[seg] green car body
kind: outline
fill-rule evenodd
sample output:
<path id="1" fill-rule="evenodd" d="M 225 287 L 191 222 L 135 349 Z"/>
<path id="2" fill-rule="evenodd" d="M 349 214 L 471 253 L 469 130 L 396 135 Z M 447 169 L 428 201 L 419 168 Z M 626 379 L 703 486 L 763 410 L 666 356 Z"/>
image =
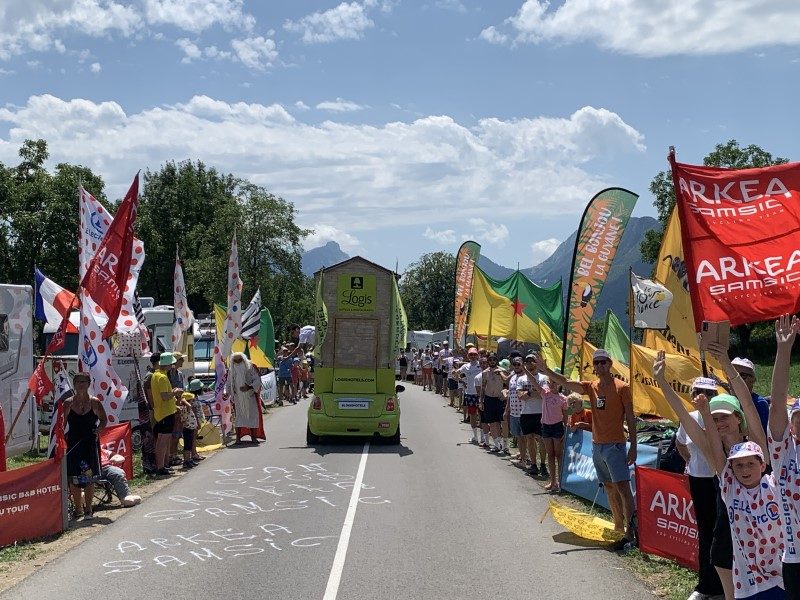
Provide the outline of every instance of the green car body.
<path id="1" fill-rule="evenodd" d="M 395 389 L 395 375 L 393 369 L 354 369 L 316 368 L 315 373 L 315 395 L 308 408 L 308 443 L 318 443 L 320 436 L 377 436 L 399 443 L 400 408 Z"/>

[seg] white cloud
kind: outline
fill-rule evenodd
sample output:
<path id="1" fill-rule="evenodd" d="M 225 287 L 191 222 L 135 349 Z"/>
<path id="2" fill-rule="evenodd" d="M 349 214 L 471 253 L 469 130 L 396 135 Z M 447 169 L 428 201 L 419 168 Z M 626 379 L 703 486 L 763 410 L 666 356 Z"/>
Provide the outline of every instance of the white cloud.
<path id="1" fill-rule="evenodd" d="M 503 224 L 489 223 L 482 218 L 470 218 L 468 223 L 472 226 L 474 234 L 470 238 L 480 241 L 502 247 L 508 239 L 509 235 L 509 229 Z"/>
<path id="2" fill-rule="evenodd" d="M 229 60 L 241 62 L 246 67 L 257 70 L 262 70 L 267 66 L 271 66 L 277 58 L 276 43 L 272 40 L 260 36 L 255 38 L 235 39 L 231 41 L 231 51 L 222 50 L 213 45 L 202 48 L 187 38 L 179 38 L 175 43 L 185 54 L 180 62 L 188 64 L 195 60 L 205 59 L 218 60 Z"/>
<path id="3" fill-rule="evenodd" d="M 307 227 L 315 231 L 304 239 L 303 244 L 306 250 L 322 246 L 330 241 L 337 242 L 343 251 L 347 253 L 351 253 L 360 247 L 360 241 L 354 236 L 334 226 L 323 223 L 316 223 Z"/>
<path id="4" fill-rule="evenodd" d="M 173 25 L 182 30 L 198 33 L 218 24 L 227 29 L 234 28 L 249 30 L 255 25 L 255 17 L 243 12 L 243 0 L 145 0 L 144 12 L 149 24 L 156 25 Z"/>
<path id="5" fill-rule="evenodd" d="M 709 0 L 701 3 L 696 0 L 604 0 L 567 0 L 557 5 L 546 0 L 526 0 L 515 15 L 509 18 L 499 27 L 492 26 L 482 30 L 480 38 L 493 43 L 571 43 L 590 42 L 610 51 L 646 57 L 693 54 L 703 55 L 736 52 L 757 47 L 800 44 L 800 30 L 797 26 L 800 15 L 800 4 L 792 0 Z"/>
<path id="6" fill-rule="evenodd" d="M 101 72 L 102 68 L 101 64 L 97 62 L 95 62 L 90 65 L 90 70 L 91 72 L 96 74 Z"/>
<path id="7" fill-rule="evenodd" d="M 552 255 L 561 243 L 561 241 L 555 238 L 551 238 L 543 240 L 531 244 L 531 253 L 533 261 L 533 266 L 537 265 Z"/>
<path id="8" fill-rule="evenodd" d="M 231 41 L 231 46 L 238 60 L 246 66 L 250 68 L 261 70 L 273 64 L 277 58 L 278 54 L 275 42 L 271 39 L 259 36 L 243 39 L 235 39 Z"/>
<path id="9" fill-rule="evenodd" d="M 294 105 L 297 110 L 306 111 L 310 109 L 310 107 L 300 100 L 298 100 Z"/>
<path id="10" fill-rule="evenodd" d="M 345 99 L 338 98 L 334 101 L 324 101 L 317 104 L 316 108 L 320 110 L 324 110 L 332 112 L 352 112 L 362 110 L 367 107 Z"/>
<path id="11" fill-rule="evenodd" d="M 326 122 L 314 125 L 298 121 L 280 105 L 233 103 L 197 95 L 184 103 L 156 106 L 129 113 L 117 102 L 96 102 L 82 99 L 64 100 L 51 95 L 31 96 L 25 105 L 0 107 L 0 151 L 0 163 L 16 164 L 18 150 L 25 139 L 47 139 L 52 165 L 63 162 L 88 165 L 106 180 L 110 197 L 123 195 L 135 170 L 146 168 L 156 169 L 167 160 L 198 159 L 223 171 L 244 177 L 297 204 L 300 223 L 346 224 L 349 234 L 397 226 L 398 206 L 403 208 L 403 223 L 423 231 L 454 228 L 453 217 L 483 219 L 471 229 L 497 244 L 509 236 L 501 224 L 535 216 L 579 214 L 588 198 L 613 183 L 587 166 L 594 157 L 623 160 L 626 154 L 644 150 L 642 136 L 619 116 L 604 109 L 585 107 L 566 117 L 542 117 L 509 121 L 487 118 L 467 127 L 446 116 L 429 116 L 409 122 L 393 122 L 377 125 Z"/>
<path id="12" fill-rule="evenodd" d="M 436 0 L 435 6 L 442 9 L 451 10 L 462 13 L 466 12 L 466 6 L 459 0 Z"/>
<path id="13" fill-rule="evenodd" d="M 15 73 L 15 71 L 13 70 L 9 70 L 2 68 L 0 68 L 0 76 L 10 75 L 14 75 Z"/>
<path id="14" fill-rule="evenodd" d="M 11 57 L 31 51 L 43 52 L 53 49 L 62 53 L 63 43 L 53 36 L 56 31 L 74 32 L 78 31 L 93 38 L 115 33 L 128 37 L 141 27 L 141 20 L 136 8 L 111 0 L 62 0 L 58 2 L 49 2 L 42 0 L 27 0 L 23 2 L 0 2 L 0 60 L 7 60 Z"/>
<path id="15" fill-rule="evenodd" d="M 427 227 L 423 234 L 424 237 L 437 243 L 443 245 L 453 244 L 456 240 L 455 230 L 451 229 L 442 230 L 438 231 L 434 231 L 431 227 Z"/>
<path id="16" fill-rule="evenodd" d="M 307 15 L 296 21 L 287 20 L 284 24 L 284 30 L 302 34 L 302 41 L 307 44 L 327 43 L 339 40 L 356 40 L 362 38 L 364 31 L 374 26 L 374 22 L 367 16 L 366 8 L 375 6 L 376 2 L 367 2 L 363 4 L 354 1 L 349 3 L 343 2 L 334 8 L 324 11 L 320 11 Z"/>

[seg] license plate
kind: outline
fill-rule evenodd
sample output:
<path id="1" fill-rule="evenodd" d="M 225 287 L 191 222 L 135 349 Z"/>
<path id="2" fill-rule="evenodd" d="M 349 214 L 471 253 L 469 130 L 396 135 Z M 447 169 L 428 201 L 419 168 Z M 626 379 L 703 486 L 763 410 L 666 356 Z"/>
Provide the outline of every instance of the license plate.
<path id="1" fill-rule="evenodd" d="M 365 401 L 348 400 L 346 401 L 339 401 L 338 405 L 340 409 L 368 409 L 370 406 L 370 401 Z"/>

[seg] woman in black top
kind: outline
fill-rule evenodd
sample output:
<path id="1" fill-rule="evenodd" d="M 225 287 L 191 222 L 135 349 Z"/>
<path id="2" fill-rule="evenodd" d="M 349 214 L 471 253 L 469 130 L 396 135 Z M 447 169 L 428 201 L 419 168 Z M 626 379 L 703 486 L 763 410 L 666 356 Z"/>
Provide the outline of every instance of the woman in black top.
<path id="1" fill-rule="evenodd" d="M 95 479 L 100 475 L 98 432 L 106 426 L 107 418 L 104 408 L 98 398 L 89 395 L 90 378 L 87 373 L 77 373 L 73 379 L 75 393 L 73 397 L 64 401 L 64 419 L 69 428 L 66 434 L 67 448 L 67 473 L 70 491 L 73 501 L 76 519 L 83 517 L 90 520 L 93 516 L 92 505 Z"/>

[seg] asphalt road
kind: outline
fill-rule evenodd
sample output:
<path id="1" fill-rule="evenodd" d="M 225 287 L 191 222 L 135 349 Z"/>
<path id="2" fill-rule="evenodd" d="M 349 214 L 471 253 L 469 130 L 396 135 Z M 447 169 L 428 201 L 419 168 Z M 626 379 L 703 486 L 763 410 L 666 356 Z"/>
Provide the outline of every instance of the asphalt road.
<path id="1" fill-rule="evenodd" d="M 348 600 L 383 598 L 433 599 L 496 598 L 613 598 L 617 600 L 653 598 L 646 588 L 622 568 L 620 558 L 604 549 L 580 545 L 549 518 L 538 523 L 549 499 L 535 482 L 502 459 L 467 443 L 470 432 L 441 398 L 410 384 L 401 399 L 402 442 L 399 447 L 350 439 L 308 449 L 305 443 L 305 413 L 308 401 L 274 410 L 265 423 L 269 442 L 258 447 L 226 448 L 101 531 L 1 596 L 14 600 L 141 598 L 316 598 Z"/>

